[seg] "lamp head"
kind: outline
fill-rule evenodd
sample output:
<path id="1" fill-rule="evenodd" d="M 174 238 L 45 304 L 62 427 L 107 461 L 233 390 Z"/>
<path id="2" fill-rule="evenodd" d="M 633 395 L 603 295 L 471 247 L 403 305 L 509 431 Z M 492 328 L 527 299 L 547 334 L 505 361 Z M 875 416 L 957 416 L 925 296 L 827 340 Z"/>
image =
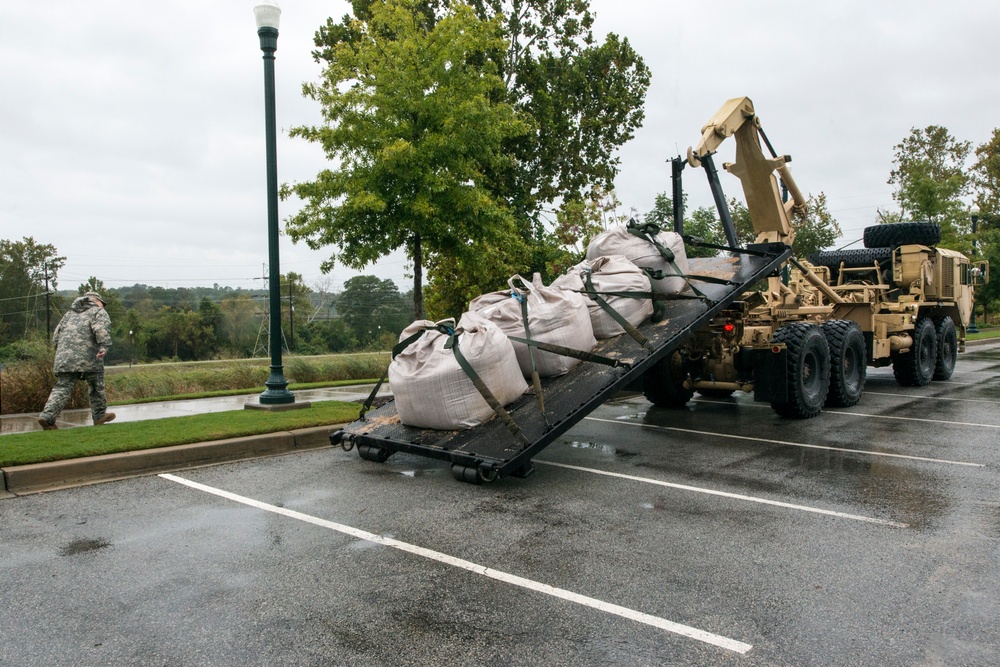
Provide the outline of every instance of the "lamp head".
<path id="1" fill-rule="evenodd" d="M 279 25 L 281 10 L 274 0 L 261 0 L 261 2 L 254 7 L 254 11 L 258 30 L 265 28 L 270 28 L 277 30 Z"/>

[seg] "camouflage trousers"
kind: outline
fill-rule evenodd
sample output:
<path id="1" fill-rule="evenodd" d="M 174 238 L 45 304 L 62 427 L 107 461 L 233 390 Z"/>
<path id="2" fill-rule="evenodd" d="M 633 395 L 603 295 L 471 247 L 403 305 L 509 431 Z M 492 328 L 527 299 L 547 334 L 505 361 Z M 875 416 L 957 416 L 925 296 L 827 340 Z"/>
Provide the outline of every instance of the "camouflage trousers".
<path id="1" fill-rule="evenodd" d="M 56 373 L 57 381 L 40 416 L 50 422 L 54 423 L 70 399 L 77 381 L 84 380 L 89 384 L 89 395 L 92 418 L 96 421 L 104 417 L 107 407 L 104 374 L 103 370 L 91 372 L 80 372 Z"/>

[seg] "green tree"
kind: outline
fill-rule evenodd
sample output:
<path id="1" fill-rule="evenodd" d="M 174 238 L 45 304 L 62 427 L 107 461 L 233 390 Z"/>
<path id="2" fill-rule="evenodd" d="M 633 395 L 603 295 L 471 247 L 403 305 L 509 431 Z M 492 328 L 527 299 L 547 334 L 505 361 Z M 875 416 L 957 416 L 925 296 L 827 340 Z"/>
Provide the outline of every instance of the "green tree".
<path id="1" fill-rule="evenodd" d="M 337 312 L 350 328 L 360 346 L 370 346 L 376 343 L 384 332 L 396 335 L 411 322 L 407 315 L 404 302 L 395 283 L 388 279 L 380 279 L 374 276 L 365 275 L 354 277 L 346 281 L 343 292 L 337 298 Z"/>
<path id="2" fill-rule="evenodd" d="M 825 193 L 821 192 L 818 196 L 808 195 L 806 211 L 800 215 L 793 215 L 792 224 L 795 230 L 794 248 L 798 257 L 806 257 L 811 254 L 828 248 L 842 235 L 842 231 L 838 223 L 829 212 Z"/>
<path id="3" fill-rule="evenodd" d="M 0 240 L 0 346 L 25 337 L 31 332 L 44 332 L 46 320 L 45 284 L 47 274 L 49 289 L 52 293 L 57 289 L 57 273 L 64 265 L 67 258 L 58 256 L 54 245 L 37 243 L 33 237 L 23 237 L 21 241 Z"/>
<path id="4" fill-rule="evenodd" d="M 961 244 L 961 237 L 967 233 L 969 220 L 965 205 L 960 199 L 969 192 L 970 178 L 966 171 L 965 164 L 971 150 L 971 142 L 956 140 L 943 126 L 931 125 L 924 129 L 912 128 L 909 136 L 895 146 L 894 165 L 888 183 L 897 187 L 893 197 L 910 218 L 940 223 L 942 228 L 942 245 L 950 247 Z"/>
<path id="5" fill-rule="evenodd" d="M 248 357 L 252 355 L 257 337 L 261 330 L 263 315 L 260 304 L 252 298 L 250 294 L 243 293 L 223 299 L 220 304 L 220 309 L 222 316 L 222 324 L 221 331 L 228 348 L 238 355 Z"/>
<path id="6" fill-rule="evenodd" d="M 414 315 L 423 314 L 423 270 L 427 252 L 459 257 L 469 255 L 469 243 L 485 241 L 500 245 L 516 237 L 514 218 L 506 203 L 487 187 L 486 173 L 502 171 L 513 159 L 503 151 L 504 142 L 528 131 L 529 124 L 502 98 L 503 83 L 494 66 L 484 60 L 484 54 L 504 48 L 499 21 L 480 21 L 468 5 L 457 4 L 436 21 L 428 18 L 418 0 L 388 0 L 371 4 L 363 18 L 345 18 L 341 26 L 330 25 L 317 36 L 317 45 L 327 49 L 316 54 L 326 62 L 320 83 L 304 85 L 305 94 L 322 105 L 326 125 L 293 128 L 290 134 L 321 145 L 334 167 L 320 172 L 315 181 L 283 186 L 282 196 L 297 195 L 306 203 L 286 224 L 291 237 L 315 248 L 334 245 L 339 248 L 323 266 L 328 271 L 335 261 L 359 269 L 402 247 L 414 265 Z M 324 41 L 335 33 L 339 36 L 326 45 Z"/>
<path id="7" fill-rule="evenodd" d="M 713 207 L 699 207 L 685 216 L 683 222 L 685 236 L 697 237 L 708 243 L 720 245 L 725 245 L 726 241 L 720 222 Z M 655 196 L 653 209 L 645 215 L 645 220 L 657 224 L 661 229 L 672 230 L 674 225 L 672 197 L 664 193 L 660 193 Z M 689 244 L 686 248 L 686 255 L 691 258 L 715 256 L 719 251 L 713 249 Z"/>

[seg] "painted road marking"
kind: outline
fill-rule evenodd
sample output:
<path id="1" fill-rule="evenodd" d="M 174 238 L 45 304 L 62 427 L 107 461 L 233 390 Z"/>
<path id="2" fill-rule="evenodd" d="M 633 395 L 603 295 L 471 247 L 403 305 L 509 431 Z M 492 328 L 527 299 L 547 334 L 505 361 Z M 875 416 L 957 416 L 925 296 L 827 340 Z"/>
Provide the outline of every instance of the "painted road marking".
<path id="1" fill-rule="evenodd" d="M 611 477 L 682 490 L 775 506 L 784 508 L 830 516 L 898 528 L 907 528 L 908 524 L 870 517 L 777 501 L 756 497 L 704 488 L 685 485 L 596 469 L 535 459 L 533 463 L 546 465 Z"/>
<path id="2" fill-rule="evenodd" d="M 920 395 L 897 393 L 873 391 L 865 390 L 865 395 L 875 395 L 896 397 L 905 398 L 912 398 L 929 400 L 948 401 L 973 402 L 997 405 L 999 401 L 986 399 L 974 399 L 946 397 L 931 395 Z M 978 386 L 978 384 L 972 386 Z"/>
<path id="3" fill-rule="evenodd" d="M 246 505 L 332 530 L 359 539 L 389 547 L 513 585 L 605 612 L 738 653 L 745 654 L 752 649 L 752 645 L 603 601 L 497 570 L 439 552 L 396 540 L 285 508 L 279 507 L 202 484 L 171 474 L 159 474 L 161 478 Z"/>
<path id="4" fill-rule="evenodd" d="M 893 420 L 923 422 L 935 424 L 966 426 L 996 429 L 1000 429 L 1000 425 L 970 422 L 965 422 L 909 417 L 886 415 L 879 415 L 856 412 L 849 412 L 824 409 L 821 414 L 830 414 Z M 765 405 L 749 402 L 738 402 L 739 407 L 748 407 L 762 409 L 770 409 L 770 405 Z M 717 401 L 698 399 L 695 403 L 715 404 L 732 406 L 735 403 L 727 401 Z"/>
<path id="5" fill-rule="evenodd" d="M 644 424 L 627 421 L 587 417 L 586 420 L 634 426 L 660 430 L 665 430 L 725 438 L 743 440 L 798 447 L 886 457 L 953 465 L 984 468 L 985 464 L 916 456 L 828 446 L 815 445 L 731 434 L 663 426 L 659 425 Z M 842 414 L 855 414 L 853 413 L 838 413 Z"/>

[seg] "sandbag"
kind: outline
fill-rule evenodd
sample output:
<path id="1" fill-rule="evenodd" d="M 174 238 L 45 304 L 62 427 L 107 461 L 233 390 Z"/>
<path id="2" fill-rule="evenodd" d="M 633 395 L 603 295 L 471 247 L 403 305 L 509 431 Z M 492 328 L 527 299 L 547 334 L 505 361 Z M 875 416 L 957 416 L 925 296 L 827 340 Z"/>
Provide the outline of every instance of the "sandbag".
<path id="1" fill-rule="evenodd" d="M 687 284 L 684 276 L 690 272 L 683 239 L 680 235 L 672 231 L 661 231 L 659 227 L 653 224 L 642 224 L 631 221 L 627 225 L 615 227 L 596 236 L 588 245 L 586 259 L 593 260 L 603 256 L 622 255 L 639 267 L 648 268 L 662 276 L 651 280 L 653 291 L 662 294 L 676 294 L 684 290 Z M 650 239 L 654 240 L 667 252 L 663 253 Z M 673 261 L 667 261 L 672 255 Z"/>
<path id="2" fill-rule="evenodd" d="M 510 289 L 479 296 L 470 303 L 468 311 L 477 313 L 495 324 L 508 336 L 526 338 L 521 301 L 527 302 L 528 328 L 532 340 L 589 352 L 596 344 L 586 297 L 577 293 L 545 286 L 539 273 L 535 273 L 532 282 L 528 283 L 519 275 L 513 276 L 509 282 Z M 580 363 L 580 359 L 535 349 L 533 351 L 536 369 L 540 377 L 551 377 L 564 374 Z M 523 376 L 530 377 L 532 370 L 531 358 L 527 344 L 511 341 Z"/>
<path id="3" fill-rule="evenodd" d="M 496 414 L 459 364 L 452 349 L 444 349 L 451 336 L 433 328 L 440 324 L 451 325 L 456 332 L 460 351 L 500 404 L 507 405 L 521 396 L 528 388 L 519 368 L 512 344 L 497 326 L 478 315 L 466 313 L 455 327 L 453 320 L 436 323 L 425 320 L 415 321 L 400 334 L 400 342 L 423 329 L 429 329 L 394 357 L 388 368 L 388 376 L 400 422 L 408 426 L 445 430 L 470 429 L 488 420 Z"/>
<path id="4" fill-rule="evenodd" d="M 586 291 L 585 275 L 589 270 L 594 289 L 599 293 L 626 292 L 650 294 L 651 290 L 649 277 L 633 263 L 620 254 L 589 260 L 585 260 L 554 281 L 551 287 L 582 292 Z M 631 324 L 636 327 L 653 314 L 653 304 L 650 298 L 638 298 L 600 294 L 602 298 Z M 624 328 L 593 299 L 586 298 L 594 334 L 597 339 L 610 338 L 624 333 Z"/>

